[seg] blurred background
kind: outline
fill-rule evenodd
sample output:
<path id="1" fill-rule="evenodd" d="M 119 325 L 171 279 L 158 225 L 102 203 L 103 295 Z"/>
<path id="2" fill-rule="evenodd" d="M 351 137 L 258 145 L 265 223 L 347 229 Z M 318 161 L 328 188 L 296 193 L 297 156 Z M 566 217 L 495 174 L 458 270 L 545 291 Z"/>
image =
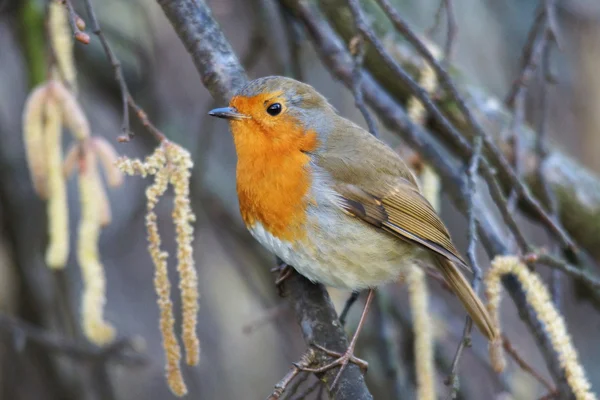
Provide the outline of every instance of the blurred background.
<path id="1" fill-rule="evenodd" d="M 203 86 L 194 64 L 154 0 L 105 0 L 94 4 L 104 32 L 120 59 L 131 93 L 165 135 L 189 150 L 195 162 L 192 180 L 192 207 L 197 216 L 194 252 L 201 296 L 198 329 L 201 345 L 201 361 L 199 367 L 182 367 L 191 399 L 264 399 L 306 348 L 287 302 L 279 297 L 270 271 L 275 259 L 256 244 L 240 222 L 235 189 L 235 153 L 226 122 L 207 117 L 207 111 L 217 105 Z M 139 364 L 117 358 L 81 357 L 34 343 L 5 320 L 0 320 L 0 399 L 174 399 L 164 379 L 164 354 L 161 343 L 151 261 L 148 255 L 144 219 L 146 209 L 144 191 L 150 180 L 128 177 L 122 187 L 109 191 L 114 221 L 102 232 L 100 249 L 107 276 L 106 318 L 117 327 L 119 337 L 133 338 L 145 361 Z M 86 343 L 79 326 L 81 274 L 73 254 L 64 272 L 52 272 L 43 265 L 47 233 L 44 203 L 34 194 L 26 164 L 21 123 L 24 102 L 31 88 L 45 78 L 43 0 L 2 0 L 0 10 L 0 314 L 20 318 L 69 343 Z M 561 50 L 552 52 L 551 63 L 558 82 L 549 88 L 549 133 L 554 143 L 595 172 L 600 174 L 600 74 L 600 3 L 595 0 L 561 0 L 556 11 L 562 37 Z M 519 70 L 520 54 L 539 2 L 530 0 L 454 0 L 454 10 L 458 27 L 453 62 L 464 80 L 503 100 Z M 239 58 L 245 61 L 250 77 L 291 73 L 285 28 L 276 2 L 261 0 L 207 0 Z M 372 312 L 360 339 L 357 354 L 371 363 L 366 379 L 375 399 L 392 399 L 387 367 L 379 356 L 383 342 L 389 342 L 406 398 L 414 398 L 415 383 L 410 316 L 405 285 L 398 284 L 383 288 L 386 319 Z M 89 45 L 76 44 L 76 60 L 81 101 L 94 132 L 113 142 L 120 154 L 144 158 L 157 144 L 132 117 L 132 128 L 139 135 L 129 143 L 116 144 L 121 124 L 120 91 L 98 40 L 94 37 Z M 547 394 L 543 386 L 512 363 L 501 377 L 491 371 L 484 342 L 477 334 L 461 362 L 459 399 L 537 399 Z M 589 303 L 577 301 L 567 279 L 562 287 L 563 314 L 595 392 L 600 392 L 600 315 Z M 432 312 L 436 321 L 438 392 L 444 399 L 450 390 L 443 384 L 462 333 L 464 314 L 457 301 L 435 281 L 430 279 Z M 301 78 L 317 88 L 345 116 L 365 126 L 351 93 L 334 81 L 313 52 L 309 40 L 298 36 Z M 511 302 L 506 301 L 502 311 L 504 330 L 521 356 L 546 378 L 550 379 L 542 358 Z M 432 27 L 439 0 L 394 0 L 395 5 L 421 33 Z M 461 251 L 466 249 L 465 219 L 442 197 L 442 215 Z M 170 192 L 157 207 L 165 248 L 174 255 Z M 70 229 L 75 232 L 79 213 L 76 180 L 69 181 Z M 337 308 L 341 308 L 349 293 L 329 290 Z M 527 100 L 528 118 L 536 118 L 535 89 Z M 349 314 L 349 333 L 355 328 L 361 307 L 356 305 Z M 399 139 L 386 131 L 384 140 L 401 147 Z M 72 1 L 82 17 L 87 17 L 80 1 Z M 544 236 L 544 232 L 528 225 L 528 234 Z M 171 264 L 172 283 L 178 280 Z M 178 307 L 178 296 L 174 290 L 172 297 Z M 488 263 L 481 251 L 481 264 Z"/>

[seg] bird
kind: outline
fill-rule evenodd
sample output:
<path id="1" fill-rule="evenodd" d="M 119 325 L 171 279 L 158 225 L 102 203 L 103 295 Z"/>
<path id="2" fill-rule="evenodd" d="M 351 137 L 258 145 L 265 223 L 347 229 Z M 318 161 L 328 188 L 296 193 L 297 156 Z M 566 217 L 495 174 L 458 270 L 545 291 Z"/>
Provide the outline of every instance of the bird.
<path id="1" fill-rule="evenodd" d="M 342 354 L 321 349 L 338 358 L 325 366 L 307 371 L 322 372 L 340 365 L 333 387 L 349 362 L 362 363 L 352 354 L 376 287 L 395 281 L 415 265 L 437 270 L 462 303 L 479 331 L 490 341 L 498 337 L 498 331 L 486 308 L 461 271 L 470 269 L 452 242 L 448 230 L 434 209 L 422 193 L 415 176 L 396 151 L 361 127 L 340 115 L 324 96 L 310 85 L 287 77 L 267 76 L 250 81 L 232 97 L 227 107 L 212 109 L 208 115 L 228 120 L 237 155 L 236 184 L 241 216 L 252 236 L 266 248 L 302 275 L 314 282 L 355 292 L 369 290 L 359 324 L 347 350 Z"/>

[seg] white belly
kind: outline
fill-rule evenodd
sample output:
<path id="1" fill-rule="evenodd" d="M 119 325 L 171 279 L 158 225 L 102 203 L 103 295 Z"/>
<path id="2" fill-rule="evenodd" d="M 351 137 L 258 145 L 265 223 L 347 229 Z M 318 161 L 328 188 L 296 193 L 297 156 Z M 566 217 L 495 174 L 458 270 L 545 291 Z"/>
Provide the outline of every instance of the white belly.
<path id="1" fill-rule="evenodd" d="M 311 281 L 338 288 L 356 290 L 371 288 L 397 279 L 411 264 L 416 247 L 368 226 L 364 222 L 345 216 L 333 206 L 324 208 L 320 207 L 317 213 L 314 209 L 309 212 L 309 220 L 307 224 L 307 238 L 295 244 L 281 240 L 273 236 L 258 221 L 250 230 L 253 236 L 264 246 Z"/>

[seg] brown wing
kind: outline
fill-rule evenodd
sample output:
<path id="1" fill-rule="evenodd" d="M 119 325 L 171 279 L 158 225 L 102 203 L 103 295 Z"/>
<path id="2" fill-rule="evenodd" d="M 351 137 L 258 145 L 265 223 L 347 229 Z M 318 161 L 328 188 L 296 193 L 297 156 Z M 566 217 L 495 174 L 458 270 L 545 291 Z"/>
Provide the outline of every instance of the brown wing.
<path id="1" fill-rule="evenodd" d="M 321 151 L 314 155 L 317 165 L 326 170 L 336 183 L 335 189 L 339 196 L 339 204 L 345 211 L 358 216 L 370 223 L 400 238 L 417 244 L 445 257 L 459 265 L 466 266 L 452 242 L 445 226 L 427 200 L 421 195 L 415 177 L 396 152 L 360 127 L 338 116 L 335 121 L 335 127 L 322 144 Z"/>
<path id="2" fill-rule="evenodd" d="M 419 192 L 417 187 L 411 183 L 401 178 L 397 178 L 395 186 L 380 188 L 376 194 L 367 191 L 355 185 L 343 183 L 336 185 L 335 189 L 338 194 L 338 205 L 347 212 L 360 218 L 403 240 L 411 242 L 428 249 L 467 269 L 466 264 L 453 244 L 446 228 L 431 205 Z"/>

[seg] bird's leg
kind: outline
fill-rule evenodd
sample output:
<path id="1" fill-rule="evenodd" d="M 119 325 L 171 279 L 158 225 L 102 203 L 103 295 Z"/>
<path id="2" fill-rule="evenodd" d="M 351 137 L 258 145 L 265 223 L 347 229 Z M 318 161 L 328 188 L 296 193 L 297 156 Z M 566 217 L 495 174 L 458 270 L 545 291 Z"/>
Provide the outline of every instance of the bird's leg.
<path id="1" fill-rule="evenodd" d="M 368 364 L 364 361 L 353 356 L 353 354 L 361 329 L 365 322 L 367 313 L 374 296 L 374 289 L 370 289 L 368 295 L 359 323 L 356 330 L 346 351 L 342 354 L 331 351 L 315 344 L 314 347 L 333 357 L 337 357 L 337 359 L 330 363 L 318 368 L 306 368 L 308 367 L 299 368 L 307 372 L 322 373 L 337 366 L 341 366 L 329 390 L 332 391 L 338 382 L 346 366 L 351 362 L 356 364 L 364 371 L 366 371 Z"/>
<path id="2" fill-rule="evenodd" d="M 270 270 L 273 272 L 280 272 L 275 280 L 275 284 L 279 292 L 280 297 L 283 297 L 282 283 L 292 274 L 293 268 L 288 265 L 284 262 L 277 257 L 278 265 Z"/>

